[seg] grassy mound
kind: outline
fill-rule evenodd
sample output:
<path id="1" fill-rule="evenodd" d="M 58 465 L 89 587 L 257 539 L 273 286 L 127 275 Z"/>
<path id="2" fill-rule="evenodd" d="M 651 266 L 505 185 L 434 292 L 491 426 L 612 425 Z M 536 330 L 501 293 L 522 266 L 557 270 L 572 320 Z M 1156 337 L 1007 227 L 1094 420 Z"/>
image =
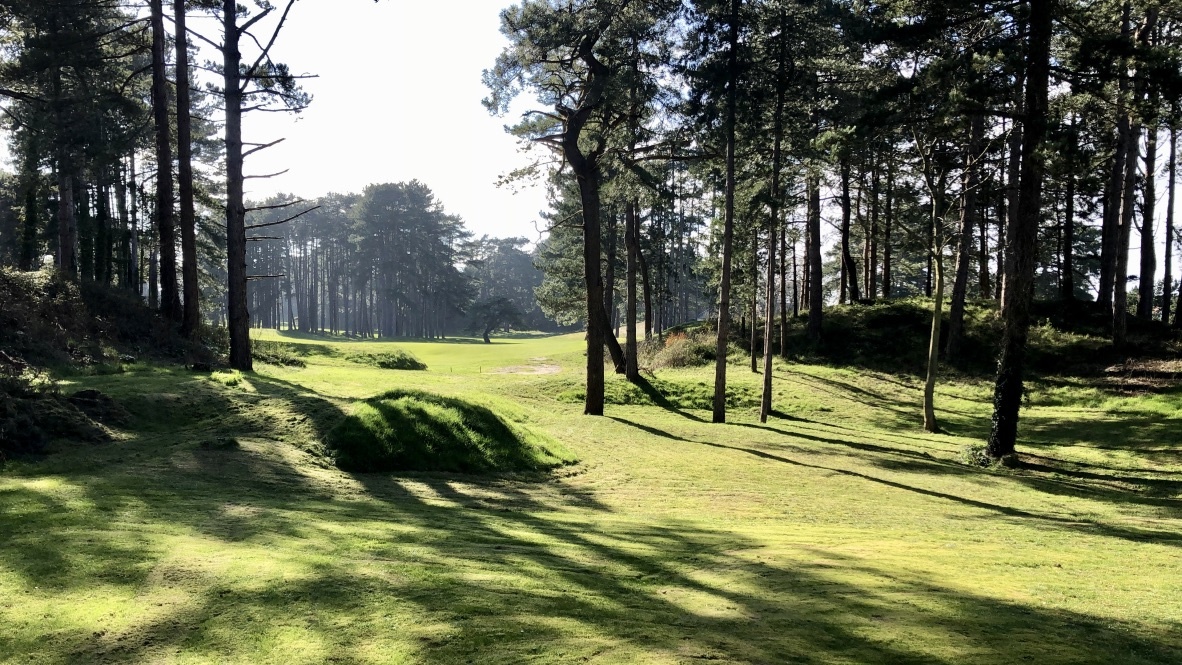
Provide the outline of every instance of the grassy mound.
<path id="1" fill-rule="evenodd" d="M 413 390 L 394 390 L 359 403 L 351 415 L 329 432 L 326 442 L 341 469 L 360 472 L 395 471 L 433 471 L 475 473 L 487 473 L 541 470 L 575 462 L 574 457 L 557 442 L 518 423 L 508 422 L 486 407 L 461 400 Z"/>
<path id="2" fill-rule="evenodd" d="M 426 370 L 428 366 L 409 352 L 401 349 L 395 349 L 389 352 L 377 353 L 361 353 L 351 354 L 345 357 L 351 362 L 385 369 L 398 370 Z"/>

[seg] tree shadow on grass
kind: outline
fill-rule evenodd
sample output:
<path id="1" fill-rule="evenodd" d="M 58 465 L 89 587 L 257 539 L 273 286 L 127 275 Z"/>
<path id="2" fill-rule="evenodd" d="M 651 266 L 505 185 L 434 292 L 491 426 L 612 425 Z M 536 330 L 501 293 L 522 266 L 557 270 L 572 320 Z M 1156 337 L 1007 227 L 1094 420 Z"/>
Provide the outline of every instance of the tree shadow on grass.
<path id="1" fill-rule="evenodd" d="M 672 434 L 651 426 L 645 426 L 622 419 L 615 419 L 619 422 L 630 425 L 650 434 L 682 442 L 745 453 L 766 460 L 841 475 L 923 495 L 935 499 L 949 501 L 1008 517 L 1039 521 L 1055 527 L 1084 533 L 1114 537 L 1134 542 L 1148 542 L 1182 547 L 1182 534 L 1173 532 L 1131 527 L 1120 527 L 1093 520 L 1068 518 L 996 504 L 938 491 L 923 488 L 855 471 L 797 460 L 778 454 L 755 448 L 689 439 Z M 1176 501 L 1149 501 L 1150 505 L 1167 505 L 1174 508 Z M 844 443 L 836 440 L 823 439 L 827 443 Z M 941 462 L 932 460 L 932 469 Z M 1093 492 L 1088 498 L 1096 498 Z"/>
<path id="2" fill-rule="evenodd" d="M 51 662 L 148 661 L 179 652 L 215 660 L 246 660 L 269 655 L 263 646 L 280 626 L 329 660 L 367 662 L 376 643 L 423 663 L 514 663 L 540 659 L 575 661 L 597 656 L 632 662 L 656 658 L 761 663 L 804 662 L 960 663 L 968 653 L 979 662 L 1073 662 L 1172 663 L 1182 644 L 1165 630 L 1015 603 L 946 587 L 917 572 L 888 567 L 818 549 L 807 550 L 790 566 L 759 558 L 761 543 L 736 533 L 677 522 L 608 522 L 608 529 L 566 513 L 548 511 L 528 497 L 508 511 L 482 508 L 484 484 L 422 477 L 433 493 L 408 492 L 402 479 L 356 475 L 371 501 L 323 504 L 320 497 L 289 496 L 284 513 L 267 519 L 300 521 L 303 536 L 326 554 L 289 575 L 264 577 L 236 584 L 208 572 L 189 578 L 188 600 L 122 631 L 107 634 L 81 629 L 60 638 L 65 649 Z M 363 551 L 332 546 L 341 525 L 365 525 L 374 538 Z"/>
<path id="3" fill-rule="evenodd" d="M 0 492 L 0 525 L 21 538 L 0 540 L 0 565 L 16 572 L 27 589 L 38 586 L 79 593 L 101 586 L 124 594 L 164 589 L 184 599 L 141 615 L 128 627 L 107 633 L 100 619 L 53 626 L 52 634 L 21 632 L 0 643 L 0 657 L 40 653 L 46 663 L 144 662 L 185 656 L 212 661 L 273 659 L 294 638 L 310 659 L 366 662 L 384 655 L 429 663 L 609 660 L 724 660 L 755 663 L 887 662 L 891 663 L 1040 662 L 1176 663 L 1181 643 L 1178 631 L 1011 602 L 942 585 L 924 574 L 814 548 L 786 564 L 760 558 L 763 542 L 730 530 L 693 523 L 614 514 L 592 491 L 573 489 L 557 479 L 535 482 L 428 474 L 316 477 L 277 452 L 188 448 L 111 472 L 77 471 L 58 475 L 86 500 L 70 502 L 26 488 Z M 752 455 L 766 461 L 837 473 L 1014 518 L 1095 535 L 1130 537 L 1096 524 L 1072 522 L 798 460 L 759 449 L 697 441 L 647 425 L 616 419 L 657 437 Z M 220 544 L 215 557 L 234 557 L 235 547 L 267 547 L 287 568 L 235 577 L 197 557 L 180 570 L 159 531 L 200 534 Z M 287 401 L 319 430 L 342 416 L 338 406 L 306 389 L 280 380 L 250 377 L 263 398 Z"/>

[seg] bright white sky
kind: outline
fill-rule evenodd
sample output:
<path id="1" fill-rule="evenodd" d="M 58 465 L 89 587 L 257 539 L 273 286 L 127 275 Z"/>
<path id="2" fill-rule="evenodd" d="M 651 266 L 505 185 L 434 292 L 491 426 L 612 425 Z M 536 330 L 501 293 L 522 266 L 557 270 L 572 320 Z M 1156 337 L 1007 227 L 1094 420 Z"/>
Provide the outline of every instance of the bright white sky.
<path id="1" fill-rule="evenodd" d="M 245 141 L 263 143 L 286 136 L 286 142 L 247 159 L 246 172 L 257 174 L 291 170 L 277 179 L 248 181 L 248 198 L 259 199 L 283 191 L 309 198 L 332 192 L 360 192 L 367 184 L 418 179 L 431 188 L 449 213 L 460 215 L 475 235 L 520 236 L 538 240 L 535 223 L 547 205 L 543 186 L 518 186 L 519 193 L 495 186 L 498 176 L 528 163 L 532 157 L 519 152 L 517 141 L 502 129 L 520 116 L 491 117 L 480 103 L 487 93 L 481 81 L 481 70 L 491 67 L 506 42 L 499 30 L 499 13 L 509 0 L 380 0 L 302 0 L 296 4 L 274 51 L 275 60 L 289 64 L 293 72 L 318 74 L 304 85 L 315 97 L 311 107 L 298 116 L 272 113 L 251 113 L 245 121 Z M 190 29 L 215 32 L 211 20 L 193 19 Z"/>

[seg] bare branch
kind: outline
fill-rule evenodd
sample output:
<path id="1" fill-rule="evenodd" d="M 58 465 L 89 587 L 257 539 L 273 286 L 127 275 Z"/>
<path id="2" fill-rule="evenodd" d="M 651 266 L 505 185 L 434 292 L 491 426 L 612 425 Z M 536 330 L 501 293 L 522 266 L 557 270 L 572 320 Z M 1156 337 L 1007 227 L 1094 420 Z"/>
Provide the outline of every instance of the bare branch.
<path id="1" fill-rule="evenodd" d="M 316 206 L 280 221 L 248 225 L 244 228 L 247 230 L 275 226 L 287 223 L 299 218 L 321 208 L 323 206 Z"/>
<path id="2" fill-rule="evenodd" d="M 262 175 L 253 175 L 243 176 L 243 180 L 262 179 L 267 179 L 279 176 L 288 173 L 291 169 L 286 169 L 277 173 Z"/>
<path id="3" fill-rule="evenodd" d="M 260 206 L 254 207 L 249 207 L 245 209 L 247 212 L 256 211 L 260 211 L 281 209 L 307 202 L 301 198 L 293 201 L 281 204 Z"/>
<path id="4" fill-rule="evenodd" d="M 256 146 L 249 150 L 245 151 L 242 156 L 244 158 L 258 152 L 276 145 L 286 140 L 284 137 L 275 141 L 265 144 L 246 144 Z"/>

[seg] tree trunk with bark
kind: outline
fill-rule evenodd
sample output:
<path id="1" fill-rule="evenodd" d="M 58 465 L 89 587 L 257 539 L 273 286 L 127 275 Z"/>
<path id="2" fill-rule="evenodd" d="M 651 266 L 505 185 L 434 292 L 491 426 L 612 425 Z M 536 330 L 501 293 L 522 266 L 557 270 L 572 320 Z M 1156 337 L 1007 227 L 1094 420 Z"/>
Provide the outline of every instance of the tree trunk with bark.
<path id="1" fill-rule="evenodd" d="M 625 374 L 629 381 L 639 382 L 640 378 L 638 359 L 637 320 L 637 286 L 638 256 L 639 252 L 637 202 L 630 199 L 626 205 L 625 220 L 625 241 L 627 266 L 626 273 L 626 299 L 625 312 L 626 346 L 625 351 L 626 365 Z"/>
<path id="2" fill-rule="evenodd" d="M 810 175 L 808 185 L 808 241 L 806 266 L 809 282 L 807 293 L 809 308 L 807 331 L 809 339 L 815 344 L 821 342 L 822 332 L 823 286 L 821 239 L 820 179 L 818 175 Z"/>
<path id="3" fill-rule="evenodd" d="M 176 65 L 178 172 L 183 285 L 183 302 L 182 333 L 189 337 L 195 336 L 201 323 L 199 274 L 197 260 L 193 175 L 192 168 L 192 138 L 190 104 L 190 83 L 185 0 L 174 0 L 174 20 L 176 28 Z"/>
<path id="4" fill-rule="evenodd" d="M 226 211 L 228 288 L 227 311 L 230 342 L 230 364 L 232 368 L 244 371 L 253 370 L 249 332 L 250 323 L 247 299 L 246 248 L 243 161 L 242 121 L 241 53 L 239 48 L 240 30 L 237 24 L 237 0 L 223 0 L 224 43 L 222 51 L 225 106 L 225 130 L 227 206 Z"/>
<path id="5" fill-rule="evenodd" d="M 738 67 L 737 52 L 739 44 L 738 34 L 739 6 L 740 0 L 730 0 L 729 50 L 727 60 L 726 141 L 726 170 L 723 241 L 718 326 L 716 344 L 716 355 L 712 421 L 716 423 L 724 423 L 726 419 L 727 352 L 729 343 L 732 249 L 733 242 L 736 176 L 735 169 Z"/>
<path id="6" fill-rule="evenodd" d="M 161 311 L 169 320 L 180 321 L 183 315 L 177 281 L 173 175 L 172 170 L 173 158 L 171 140 L 168 85 L 166 74 L 165 50 L 166 40 L 163 23 L 163 0 L 150 0 L 150 8 L 153 39 L 152 44 L 152 103 L 155 128 L 157 172 L 156 185 L 156 221 L 160 260 L 159 277 L 161 292 Z"/>
<path id="7" fill-rule="evenodd" d="M 1155 281 L 1157 262 L 1155 242 L 1156 179 L 1157 163 L 1158 129 L 1154 121 L 1147 124 L 1146 154 L 1144 159 L 1145 167 L 1144 192 L 1142 210 L 1140 271 L 1139 280 L 1137 319 L 1142 322 L 1149 322 L 1152 318 L 1155 301 Z"/>
<path id="8" fill-rule="evenodd" d="M 956 257 L 954 282 L 950 307 L 950 319 L 945 349 L 946 361 L 953 364 L 959 354 L 964 326 L 964 319 L 974 230 L 976 226 L 978 191 L 980 181 L 979 158 L 984 137 L 984 117 L 978 114 L 972 117 L 964 178 L 961 216 Z M 943 286 L 937 283 L 937 292 L 942 293 Z M 938 310 L 941 305 L 938 296 L 936 305 Z M 942 273 L 942 265 L 937 265 L 937 270 Z M 937 256 L 937 263 L 943 259 Z M 942 276 L 937 276 L 937 281 L 941 280 Z"/>
<path id="9" fill-rule="evenodd" d="M 1012 221 L 1010 230 L 1013 240 L 1009 246 L 1013 256 L 1007 285 L 1009 306 L 1005 308 L 1002 347 L 994 393 L 994 413 L 986 453 L 990 458 L 999 459 L 1014 452 L 1023 388 L 1026 350 L 1033 296 L 1033 283 L 1037 258 L 1037 236 L 1041 210 L 1041 191 L 1044 174 L 1044 157 L 1040 151 L 1047 129 L 1047 120 L 1052 24 L 1051 0 L 1029 0 L 1029 36 L 1026 73 L 1026 111 L 1022 145 L 1022 163 L 1019 187 L 1018 217 Z"/>

